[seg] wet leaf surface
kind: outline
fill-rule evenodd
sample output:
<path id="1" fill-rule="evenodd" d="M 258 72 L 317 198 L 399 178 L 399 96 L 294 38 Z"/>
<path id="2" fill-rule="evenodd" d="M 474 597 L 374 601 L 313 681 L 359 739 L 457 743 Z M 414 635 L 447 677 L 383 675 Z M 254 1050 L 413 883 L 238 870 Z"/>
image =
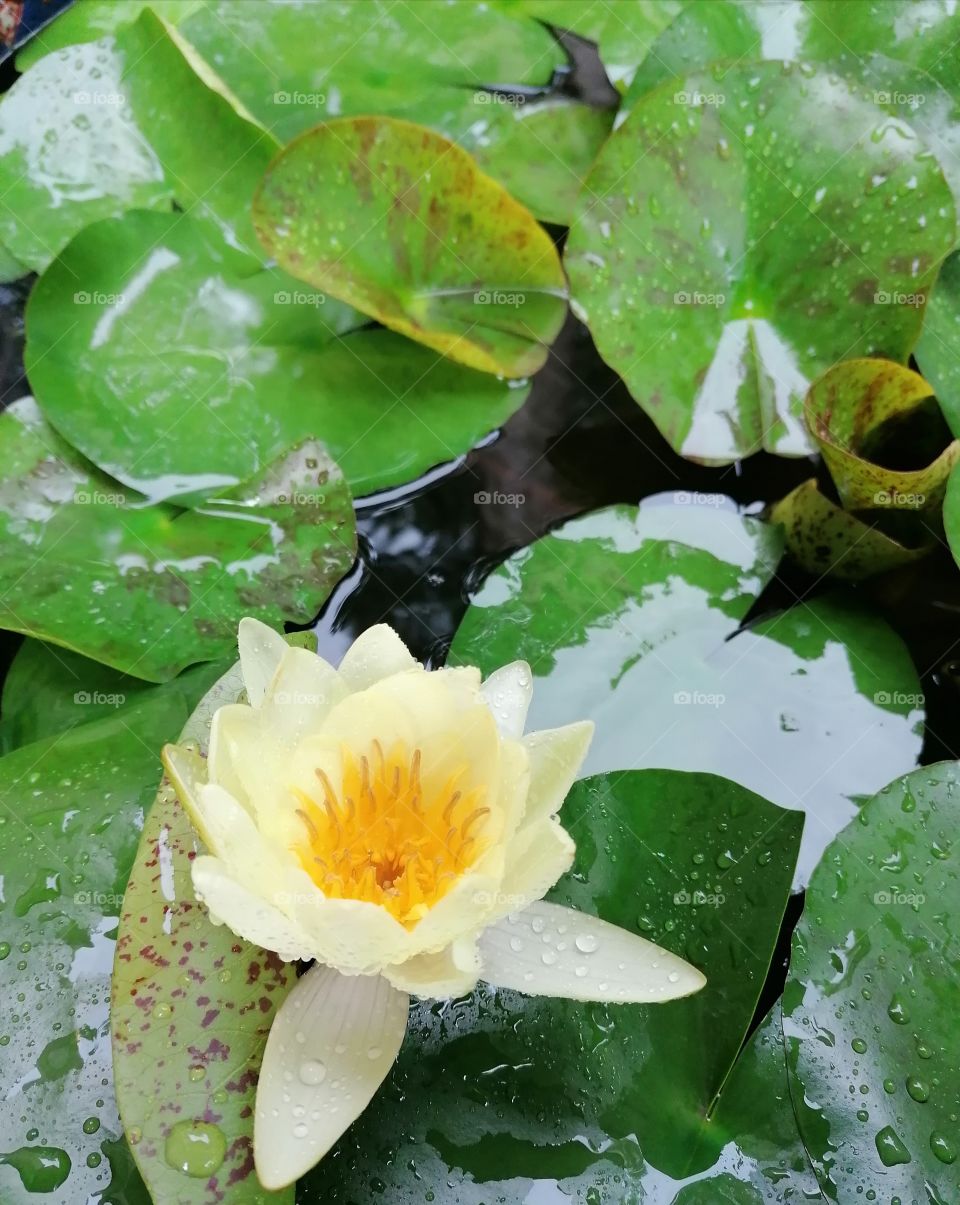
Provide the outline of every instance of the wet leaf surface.
<path id="1" fill-rule="evenodd" d="M 318 444 L 303 444 L 269 469 L 262 478 L 193 512 L 150 505 L 92 469 L 45 424 L 30 398 L 10 406 L 0 418 L 3 464 L 0 476 L 0 626 L 63 645 L 138 677 L 162 682 L 194 662 L 217 659 L 232 650 L 238 619 L 251 613 L 278 627 L 284 618 L 307 623 L 353 562 L 356 548 L 352 500 L 336 466 Z"/>
<path id="2" fill-rule="evenodd" d="M 810 881 L 804 914 L 794 935 L 792 958 L 784 1001 L 784 1021 L 792 1095 L 803 1134 L 825 1193 L 831 1200 L 922 1200 L 941 1205 L 956 1200 L 960 1190 L 958 1113 L 960 1102 L 954 1021 L 958 1004 L 957 973 L 960 969 L 954 924 L 960 902 L 960 883 L 954 854 L 960 782 L 956 763 L 936 763 L 898 779 L 865 804 L 858 819 L 836 837 Z"/>
<path id="3" fill-rule="evenodd" d="M 296 980 L 296 967 L 246 943 L 222 926 L 214 926 L 194 896 L 189 866 L 199 846 L 195 832 L 166 779 L 146 820 L 123 901 L 112 990 L 111 1012 L 116 1090 L 125 1129 L 138 1165 L 155 1201 L 170 1205 L 267 1205 L 290 1205 L 294 1188 L 271 1193 L 261 1188 L 252 1164 L 253 1106 L 260 1058 L 276 1008 Z M 181 736 L 206 754 L 211 718 L 219 706 L 237 701 L 243 686 L 238 664 L 210 689 L 191 716 Z"/>
<path id="4" fill-rule="evenodd" d="M 39 1199 L 60 1205 L 95 1199 L 111 1185 L 111 1174 L 130 1174 L 114 1098 L 109 1035 L 109 991 L 118 916 L 146 807 L 152 799 L 160 772 L 159 743 L 176 735 L 189 711 L 182 696 L 165 690 L 72 730 L 26 745 L 0 759 L 0 863 L 4 872 L 0 953 L 0 1068 L 6 1101 L 0 1113 L 0 1196 L 6 1205 L 21 1205 Z M 135 1175 L 122 1196 L 111 1192 L 107 1199 L 134 1205 L 147 1205 L 149 1198 Z"/>
<path id="5" fill-rule="evenodd" d="M 304 1199 L 337 1202 L 363 1199 L 364 1187 L 375 1182 L 386 1200 L 448 1198 L 451 1191 L 462 1205 L 498 1200 L 508 1205 L 530 1200 L 530 1192 L 588 1202 L 672 1199 L 686 1177 L 714 1166 L 727 1135 L 703 1118 L 738 1052 L 756 1004 L 790 887 L 803 818 L 711 775 L 649 770 L 589 778 L 575 785 L 563 808 L 564 823 L 578 844 L 576 864 L 549 897 L 652 939 L 697 964 L 709 978 L 706 988 L 691 998 L 664 1006 L 600 1005 L 529 997 L 484 987 L 459 1001 L 418 1003 L 397 1065 L 372 1103 L 331 1154 L 303 1183 Z M 738 1171 L 732 1159 L 734 1178 L 754 1173 L 749 1161 Z M 552 934 L 544 932 L 544 959 L 550 959 Z"/>
<path id="6" fill-rule="evenodd" d="M 179 215 L 131 213 L 85 229 L 49 268 L 34 290 L 28 308 L 26 366 L 41 409 L 59 431 L 104 471 L 151 496 L 190 505 L 262 470 L 271 460 L 301 438 L 320 437 L 341 466 L 349 484 L 361 493 L 406 481 L 440 462 L 456 458 L 506 420 L 528 395 L 525 385 L 504 383 L 455 364 L 389 331 L 371 330 L 338 336 L 367 321 L 345 304 L 274 269 L 251 271 L 246 259 L 202 227 Z M 74 302 L 78 287 L 86 303 Z"/>
<path id="7" fill-rule="evenodd" d="M 519 657 L 528 661 L 536 678 L 529 725 L 544 729 L 589 716 L 598 726 L 584 770 L 591 773 L 655 766 L 711 771 L 740 783 L 785 807 L 806 810 L 807 820 L 797 882 L 803 884 L 829 840 L 855 815 L 857 800 L 912 766 L 920 751 L 923 702 L 919 682 L 904 645 L 884 622 L 842 596 L 824 596 L 737 629 L 775 570 L 781 552 L 779 530 L 724 509 L 718 495 L 677 495 L 681 505 L 648 500 L 639 508 L 613 507 L 575 519 L 511 558 L 489 576 L 474 597 L 451 647 L 452 662 L 479 665 L 485 672 Z"/>
<path id="8" fill-rule="evenodd" d="M 357 118 L 329 121 L 291 142 L 273 162 L 254 201 L 254 223 L 268 253 L 293 275 L 341 299 L 394 330 L 472 368 L 508 377 L 522 377 L 540 368 L 566 314 L 566 282 L 553 243 L 529 212 L 478 167 L 474 159 L 455 144 L 423 127 L 389 118 Z"/>
<path id="9" fill-rule="evenodd" d="M 803 455 L 810 447 L 800 414 L 809 382 L 838 360 L 870 354 L 904 361 L 920 332 L 923 298 L 953 241 L 956 218 L 952 199 L 936 160 L 916 133 L 824 67 L 759 63 L 732 67 L 718 80 L 709 71 L 665 84 L 643 97 L 603 149 L 587 181 L 565 254 L 576 312 L 588 323 L 602 357 L 622 375 L 632 393 L 674 448 L 693 459 L 724 463 L 763 449 L 783 455 Z"/>
<path id="10" fill-rule="evenodd" d="M 923 331 L 915 353 L 919 367 L 933 389 L 949 426 L 955 435 L 960 435 L 960 253 L 955 252 L 947 258 L 937 279 L 927 306 Z"/>

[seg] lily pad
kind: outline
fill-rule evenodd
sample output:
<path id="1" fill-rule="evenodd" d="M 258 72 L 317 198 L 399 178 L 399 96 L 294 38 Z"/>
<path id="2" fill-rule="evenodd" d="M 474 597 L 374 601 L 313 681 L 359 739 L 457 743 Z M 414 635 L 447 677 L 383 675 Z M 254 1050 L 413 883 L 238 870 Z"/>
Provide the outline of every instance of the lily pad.
<path id="1" fill-rule="evenodd" d="M 915 352 L 919 367 L 935 393 L 946 420 L 954 434 L 960 437 L 960 252 L 954 252 L 944 262 L 927 305 L 923 332 Z"/>
<path id="2" fill-rule="evenodd" d="M 821 492 L 816 479 L 809 479 L 771 507 L 770 520 L 783 526 L 788 552 L 806 572 L 819 576 L 827 575 L 848 581 L 857 581 L 920 560 L 930 549 L 926 547 L 910 548 L 898 542 L 879 529 L 838 506 Z"/>
<path id="3" fill-rule="evenodd" d="M 66 649 L 28 638 L 17 652 L 4 679 L 0 711 L 0 730 L 4 752 L 118 713 L 121 709 L 162 693 L 179 695 L 191 708 L 228 666 L 221 663 L 207 663 L 193 667 L 161 686 L 128 675 Z"/>
<path id="4" fill-rule="evenodd" d="M 459 366 L 391 332 L 368 329 L 337 338 L 364 320 L 334 298 L 303 286 L 278 268 L 249 272 L 245 259 L 204 228 L 179 215 L 128 213 L 122 218 L 95 224 L 78 235 L 38 282 L 28 302 L 26 364 L 31 383 L 44 414 L 70 442 L 107 473 L 154 498 L 192 504 L 258 472 L 296 440 L 321 437 L 357 493 L 405 482 L 440 462 L 460 456 L 514 413 L 529 392 L 525 383 L 508 384 Z"/>
<path id="5" fill-rule="evenodd" d="M 12 86 L 0 103 L 0 240 L 29 268 L 42 271 L 76 233 L 91 222 L 132 209 L 169 209 L 175 204 L 198 219 L 212 221 L 233 243 L 259 258 L 261 254 L 250 224 L 249 207 L 254 188 L 278 146 L 272 136 L 243 118 L 226 98 L 206 86 L 171 39 L 160 19 L 146 9 L 135 23 L 119 30 L 116 36 L 58 51 L 45 57 Z"/>
<path id="6" fill-rule="evenodd" d="M 954 469 L 948 482 L 943 511 L 943 524 L 948 543 L 955 560 L 960 564 L 960 467 Z"/>
<path id="7" fill-rule="evenodd" d="M 259 1060 L 276 1010 L 296 980 L 296 967 L 240 940 L 225 927 L 213 925 L 195 898 L 189 869 L 198 841 L 172 787 L 165 780 L 146 821 L 123 902 L 113 982 L 111 1009 L 116 1092 L 125 1127 L 136 1161 L 154 1199 L 176 1205 L 204 1205 L 212 1199 L 227 1205 L 292 1205 L 294 1188 L 269 1193 L 260 1186 L 252 1166 L 253 1106 Z M 212 716 L 220 706 L 238 700 L 244 684 L 237 664 L 213 686 L 192 714 L 181 736 L 206 753 Z"/>
<path id="8" fill-rule="evenodd" d="M 785 807 L 808 813 L 796 884 L 802 886 L 829 840 L 856 814 L 857 802 L 895 775 L 912 767 L 920 751 L 923 702 L 919 680 L 901 641 L 884 622 L 840 596 L 824 596 L 740 628 L 775 569 L 781 554 L 780 530 L 725 509 L 718 496 L 677 495 L 679 506 L 648 499 L 640 508 L 617 506 L 577 518 L 515 555 L 489 576 L 473 599 L 450 649 L 453 663 L 479 665 L 484 672 L 517 658 L 528 660 L 536 680 L 529 724 L 544 729 L 589 716 L 598 726 L 584 769 L 589 773 L 655 766 L 702 770 L 724 775 Z"/>
<path id="9" fill-rule="evenodd" d="M 646 936 L 701 967 L 709 982 L 696 996 L 667 1006 L 587 1005 L 484 987 L 457 1001 L 417 1003 L 398 1063 L 371 1104 L 333 1151 L 304 1181 L 305 1198 L 334 1203 L 364 1200 L 372 1182 L 387 1200 L 399 1200 L 414 1187 L 418 1198 L 455 1199 L 463 1205 L 559 1198 L 592 1201 L 670 1200 L 688 1177 L 714 1166 L 729 1136 L 709 1118 L 751 1022 L 790 888 L 803 818 L 711 775 L 650 770 L 590 778 L 576 784 L 563 806 L 564 824 L 578 842 L 575 865 L 550 897 Z"/>
<path id="10" fill-rule="evenodd" d="M 812 385 L 806 400 L 807 424 L 817 443 L 845 508 L 852 510 L 940 510 L 948 476 L 960 457 L 960 441 L 955 440 L 924 467 L 910 470 L 877 463 L 870 456 L 870 443 L 884 433 L 889 443 L 897 430 L 933 399 L 933 390 L 923 377 L 900 364 L 878 359 L 853 359 L 833 367 Z"/>
<path id="11" fill-rule="evenodd" d="M 540 369 L 566 315 L 566 283 L 553 243 L 529 212 L 480 169 L 471 155 L 439 135 L 403 120 L 362 117 L 331 121 L 295 139 L 273 162 L 254 200 L 254 223 L 267 251 L 291 274 L 349 303 L 387 326 L 475 369 L 510 377 L 521 377 Z"/>
<path id="12" fill-rule="evenodd" d="M 114 1163 L 119 1178 L 129 1174 L 113 1091 L 108 1010 L 117 920 L 145 809 L 153 795 L 160 771 L 158 747 L 180 729 L 189 710 L 180 695 L 166 691 L 69 731 L 23 747 L 0 758 L 0 862 L 4 870 L 0 956 L 0 1070 L 6 1090 L 0 1124 L 0 1197 L 10 1205 L 22 1205 L 44 1192 L 42 1199 L 75 1202 L 114 1197 L 108 1192 Z M 149 1197 L 134 1173 L 122 1199 L 129 1205 L 149 1205 Z"/>
<path id="13" fill-rule="evenodd" d="M 693 459 L 725 463 L 763 449 L 787 456 L 811 450 L 800 412 L 808 384 L 838 360 L 870 354 L 903 362 L 920 333 L 925 295 L 954 238 L 956 217 L 950 192 L 939 166 L 915 131 L 823 67 L 759 63 L 732 67 L 719 82 L 708 72 L 667 83 L 642 98 L 602 151 L 584 189 L 565 253 L 575 308 L 587 323 L 603 358 L 623 376 L 632 394 L 676 450 Z"/>
<path id="14" fill-rule="evenodd" d="M 352 501 L 338 469 L 319 444 L 304 443 L 268 469 L 263 477 L 192 512 L 152 505 L 91 468 L 44 422 L 31 399 L 20 400 L 0 415 L 0 447 L 4 452 L 0 483 L 0 626 L 71 648 L 122 671 L 153 681 L 164 681 L 192 663 L 221 657 L 232 649 L 238 619 L 250 613 L 278 626 L 284 619 L 308 623 L 354 559 L 356 545 Z"/>
<path id="15" fill-rule="evenodd" d="M 420 0 L 364 0 L 361 19 L 356 5 L 348 0 L 335 0 L 292 6 L 282 0 L 261 0 L 256 4 L 238 4 L 230 0 L 210 0 L 178 24 L 179 31 L 213 68 L 240 102 L 284 143 L 328 118 L 366 114 L 396 115 L 431 126 L 462 90 L 497 84 L 546 85 L 566 58 L 547 30 L 533 20 L 511 18 L 490 5 L 472 0 L 440 0 L 425 8 Z"/>
<path id="16" fill-rule="evenodd" d="M 956 763 L 937 763 L 898 779 L 865 804 L 858 819 L 839 835 L 810 881 L 805 911 L 796 930 L 784 1003 L 784 1026 L 793 1099 L 804 1138 L 825 1194 L 832 1200 L 872 1199 L 948 1203 L 958 1199 L 960 1081 L 956 1066 L 956 973 L 960 969 L 952 923 L 960 906 L 960 881 L 955 856 L 960 775 Z"/>

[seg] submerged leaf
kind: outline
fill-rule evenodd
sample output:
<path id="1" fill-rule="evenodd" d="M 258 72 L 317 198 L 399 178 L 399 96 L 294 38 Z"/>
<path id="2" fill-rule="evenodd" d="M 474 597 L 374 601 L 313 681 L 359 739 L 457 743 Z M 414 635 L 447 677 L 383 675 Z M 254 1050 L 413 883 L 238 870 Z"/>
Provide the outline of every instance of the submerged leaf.
<path id="1" fill-rule="evenodd" d="M 956 762 L 943 762 L 917 770 L 892 783 L 864 805 L 860 817 L 839 835 L 810 880 L 804 913 L 795 932 L 784 1004 L 784 1023 L 792 1094 L 801 1129 L 825 1194 L 832 1200 L 870 1199 L 945 1202 L 956 1200 L 958 1143 L 956 1117 L 960 1084 L 956 1064 L 957 958 L 952 920 L 960 909 L 960 877 L 954 857 L 960 778 Z"/>
<path id="2" fill-rule="evenodd" d="M 761 63 L 731 66 L 718 81 L 710 72 L 679 79 L 644 96 L 604 147 L 585 185 L 565 254 L 575 309 L 587 323 L 603 358 L 623 376 L 632 394 L 676 450 L 693 459 L 724 463 L 763 449 L 784 455 L 803 455 L 811 448 L 800 410 L 810 381 L 840 359 L 871 354 L 904 361 L 920 331 L 925 295 L 956 234 L 955 207 L 940 168 L 915 131 L 825 68 Z"/>
<path id="3" fill-rule="evenodd" d="M 929 547 L 911 548 L 899 543 L 880 530 L 840 507 L 822 494 L 815 479 L 809 479 L 771 507 L 770 520 L 783 526 L 788 552 L 806 572 L 817 575 L 827 575 L 848 581 L 858 581 L 920 559 L 929 551 Z"/>
<path id="4" fill-rule="evenodd" d="M 540 369 L 566 315 L 566 289 L 563 271 L 550 238 L 522 205 L 479 169 L 474 159 L 455 144 L 423 127 L 386 117 L 333 120 L 295 139 L 273 162 L 254 201 L 254 221 L 265 247 L 283 268 L 396 330 L 461 363 L 497 375 L 521 377 Z"/>
<path id="5" fill-rule="evenodd" d="M 162 682 L 194 662 L 219 658 L 232 649 L 238 620 L 247 613 L 279 626 L 283 619 L 307 623 L 354 560 L 356 544 L 352 500 L 337 467 L 319 444 L 303 444 L 272 466 L 260 478 L 193 511 L 151 505 L 94 470 L 46 425 L 31 399 L 22 399 L 0 415 L 0 446 L 4 455 L 0 484 L 0 626 L 60 644 L 141 678 Z"/>
<path id="6" fill-rule="evenodd" d="M 536 678 L 529 726 L 548 729 L 583 717 L 598 725 L 585 768 L 592 773 L 649 765 L 720 773 L 785 806 L 808 814 L 797 878 L 801 886 L 830 839 L 855 813 L 858 798 L 913 765 L 920 750 L 923 695 L 906 648 L 884 622 L 839 596 L 825 596 L 739 628 L 779 561 L 781 538 L 778 529 L 720 508 L 725 499 L 678 494 L 675 506 L 649 498 L 639 509 L 622 505 L 582 516 L 516 554 L 489 576 L 473 599 L 450 649 L 453 663 L 479 665 L 485 672 L 517 658 L 527 660 Z"/>
<path id="7" fill-rule="evenodd" d="M 123 902 L 112 988 L 111 1015 L 116 1092 L 125 1128 L 139 1168 L 155 1200 L 178 1205 L 203 1205 L 212 1200 L 228 1205 L 292 1205 L 293 1188 L 270 1193 L 259 1185 L 253 1167 L 253 1108 L 260 1057 L 276 1010 L 296 982 L 296 967 L 244 942 L 224 926 L 214 926 L 195 898 L 189 867 L 198 847 L 197 837 L 170 784 L 164 781 L 146 821 Z M 238 662 L 201 700 L 180 736 L 206 753 L 212 716 L 220 706 L 237 701 L 243 686 Z"/>

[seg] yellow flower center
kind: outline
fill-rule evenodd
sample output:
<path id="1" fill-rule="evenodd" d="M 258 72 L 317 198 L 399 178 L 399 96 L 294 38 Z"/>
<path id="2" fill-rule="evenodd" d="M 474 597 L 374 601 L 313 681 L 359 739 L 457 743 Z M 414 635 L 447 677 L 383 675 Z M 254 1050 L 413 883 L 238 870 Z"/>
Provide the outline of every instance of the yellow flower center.
<path id="1" fill-rule="evenodd" d="M 339 795 L 324 770 L 316 770 L 322 798 L 317 800 L 298 788 L 292 789 L 301 806 L 296 809 L 304 825 L 305 839 L 293 848 L 306 871 L 327 897 L 365 901 L 383 906 L 405 926 L 413 926 L 451 887 L 459 876 L 474 862 L 484 848 L 485 820 L 491 810 L 482 804 L 484 788 L 463 789 L 460 785 L 468 768 L 465 762 L 429 791 L 423 788 L 421 749 L 410 750 L 399 741 L 386 756 L 379 741 L 372 742 L 371 755 L 357 757 L 349 748 L 342 748 L 342 782 Z"/>

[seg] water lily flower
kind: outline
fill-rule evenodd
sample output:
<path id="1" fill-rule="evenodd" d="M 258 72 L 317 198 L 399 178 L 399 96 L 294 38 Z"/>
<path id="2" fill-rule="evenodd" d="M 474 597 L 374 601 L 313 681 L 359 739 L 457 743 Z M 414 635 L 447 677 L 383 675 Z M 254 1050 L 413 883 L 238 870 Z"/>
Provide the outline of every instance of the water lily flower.
<path id="1" fill-rule="evenodd" d="M 286 997 L 269 1033 L 257 1090 L 254 1143 L 257 1174 L 267 1189 L 287 1185 L 319 1161 L 369 1102 L 398 1055 L 407 1024 L 410 995 L 448 998 L 469 992 L 480 980 L 519 992 L 616 1003 L 666 1001 L 697 991 L 706 981 L 697 969 L 637 935 L 541 898 L 572 865 L 576 846 L 556 816 L 586 754 L 593 727 L 589 721 L 523 735 L 533 678 L 526 663 L 509 664 L 483 681 L 476 668 L 423 669 L 390 627 L 371 627 L 350 647 L 338 669 L 250 618 L 240 622 L 239 647 L 246 702 L 223 706 L 213 715 L 207 759 L 185 746 L 166 746 L 163 759 L 175 787 L 209 853 L 194 858 L 193 885 L 213 921 L 287 960 L 315 961 Z"/>

